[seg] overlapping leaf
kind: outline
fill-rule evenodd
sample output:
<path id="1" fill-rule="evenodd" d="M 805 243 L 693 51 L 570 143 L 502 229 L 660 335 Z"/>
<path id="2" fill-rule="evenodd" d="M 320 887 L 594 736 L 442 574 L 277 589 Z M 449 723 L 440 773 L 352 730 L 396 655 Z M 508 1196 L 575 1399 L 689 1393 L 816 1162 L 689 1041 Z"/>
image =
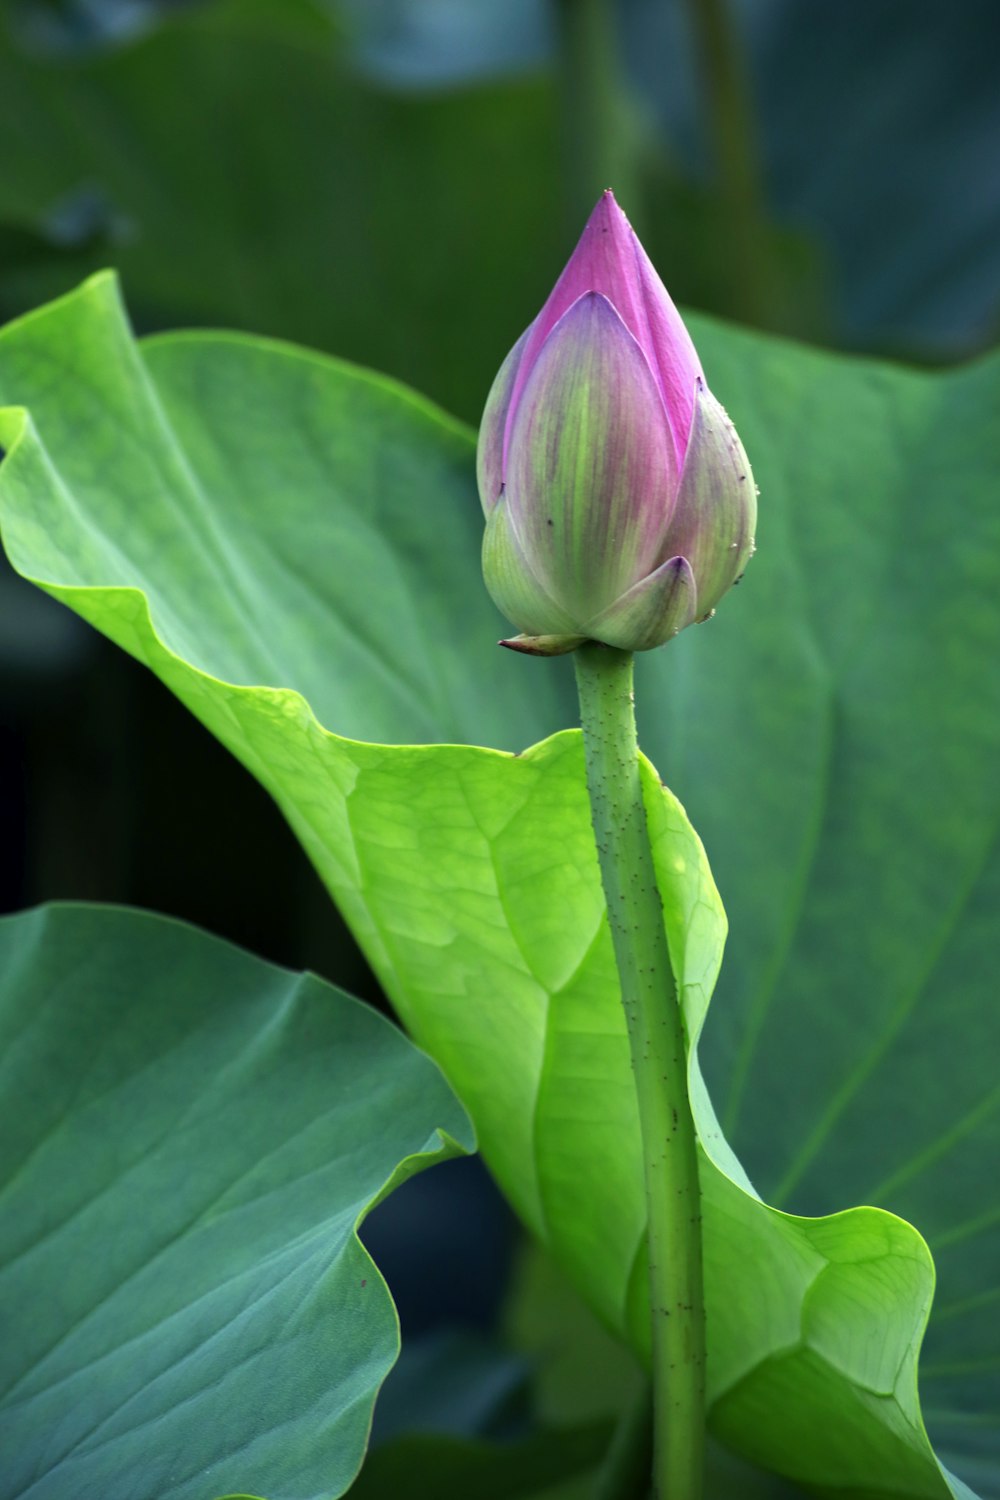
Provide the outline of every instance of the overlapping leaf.
<path id="1" fill-rule="evenodd" d="M 641 1343 L 645 1327 L 640 1172 L 628 1060 L 589 829 L 578 736 L 564 733 L 517 757 L 459 746 L 389 747 L 339 739 L 319 726 L 326 721 L 375 738 L 520 738 L 560 710 L 525 698 L 525 664 L 474 647 L 496 636 L 474 563 L 479 531 L 467 436 L 415 398 L 378 379 L 286 348 L 227 337 L 175 337 L 133 347 L 106 279 L 12 328 L 0 339 L 0 398 L 29 408 L 0 418 L 0 437 L 11 450 L 2 473 L 5 536 L 13 561 L 150 666 L 274 793 L 355 929 L 404 1019 L 443 1065 L 476 1120 L 486 1157 L 511 1198 L 606 1319 Z M 734 1446 L 804 1482 L 860 1496 L 946 1496 L 949 1489 L 924 1439 L 915 1401 L 915 1358 L 934 1278 L 925 1245 L 907 1224 L 869 1208 L 806 1221 L 763 1208 L 715 1129 L 700 1085 L 697 1108 L 704 1147 L 713 1424 Z M 700 1024 L 721 956 L 724 918 L 699 845 L 677 804 L 649 773 L 648 802 L 671 941 L 692 1029 Z M 775 401 L 811 400 L 824 380 L 851 389 L 850 366 L 717 332 L 705 343 L 735 387 L 729 399 L 761 477 L 782 467 L 764 424 Z M 913 462 L 906 445 L 935 408 L 938 386 L 879 371 L 856 382 L 873 420 L 896 413 L 898 469 Z M 775 835 L 760 864 L 775 899 L 784 901 L 785 859 L 816 815 L 788 797 L 788 779 L 749 811 L 749 826 Z M 797 691 L 809 712 L 819 694 L 809 636 L 773 630 L 748 645 L 773 652 L 779 694 Z M 851 601 L 871 609 L 887 521 Z M 816 410 L 817 454 L 844 449 L 836 421 Z M 763 576 L 755 608 L 779 591 L 790 550 L 776 540 L 777 570 Z M 670 658 L 691 703 L 700 701 L 686 674 L 699 644 Z M 734 599 L 732 625 L 712 645 L 723 656 L 749 613 Z M 809 1077 L 810 1053 L 792 1061 L 776 1050 L 776 1066 Z M 788 475 L 812 473 L 804 444 Z M 831 622 L 835 644 L 850 648 L 840 615 Z M 807 780 L 812 748 L 791 751 Z M 809 1112 L 785 1125 L 801 1140 Z M 757 390 L 762 367 L 778 380 Z"/>
<path id="2" fill-rule="evenodd" d="M 467 1119 L 434 1065 L 376 1013 L 315 978 L 281 971 L 196 930 L 145 914 L 104 908 L 52 907 L 0 922 L 0 1092 L 6 1124 L 0 1154 L 0 1285 L 4 1330 L 0 1359 L 0 1494 L 32 1500 L 193 1500 L 239 1488 L 259 1490 L 273 1500 L 328 1499 L 348 1489 L 363 1459 L 375 1396 L 398 1351 L 398 1324 L 388 1289 L 354 1231 L 372 1202 L 425 1165 L 473 1145 Z"/>

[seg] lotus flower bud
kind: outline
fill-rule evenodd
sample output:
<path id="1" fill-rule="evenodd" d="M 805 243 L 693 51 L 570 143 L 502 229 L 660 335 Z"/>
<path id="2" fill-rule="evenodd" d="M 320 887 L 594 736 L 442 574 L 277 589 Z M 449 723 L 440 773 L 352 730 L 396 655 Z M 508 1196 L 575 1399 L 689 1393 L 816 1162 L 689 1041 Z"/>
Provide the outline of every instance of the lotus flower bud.
<path id="1" fill-rule="evenodd" d="M 483 553 L 484 580 L 497 606 L 523 633 L 502 644 L 535 654 L 559 654 L 592 640 L 630 651 L 657 648 L 693 621 L 705 619 L 743 571 L 754 549 L 757 492 L 743 447 L 725 412 L 706 387 L 696 351 L 676 309 L 612 194 L 606 191 L 587 224 L 579 243 L 542 310 L 508 355 L 488 396 L 479 435 L 478 482 L 487 522 Z"/>

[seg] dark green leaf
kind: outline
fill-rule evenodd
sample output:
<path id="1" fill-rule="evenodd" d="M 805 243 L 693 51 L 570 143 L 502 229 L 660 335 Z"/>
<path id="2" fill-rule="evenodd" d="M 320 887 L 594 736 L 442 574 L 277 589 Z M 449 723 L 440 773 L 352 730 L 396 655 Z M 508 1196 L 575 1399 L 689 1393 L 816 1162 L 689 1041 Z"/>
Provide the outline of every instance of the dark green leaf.
<path id="1" fill-rule="evenodd" d="M 387 1287 L 354 1232 L 373 1203 L 416 1170 L 472 1145 L 467 1121 L 434 1065 L 377 1014 L 312 976 L 293 975 L 187 927 L 145 914 L 88 907 L 52 907 L 0 922 L 0 1096 L 6 1124 L 0 1154 L 0 1274 L 4 1335 L 0 1351 L 0 1494 L 35 1500 L 197 1500 L 242 1487 L 278 1500 L 326 1500 L 347 1490 L 362 1460 L 375 1396 L 398 1351 L 398 1323 Z"/>

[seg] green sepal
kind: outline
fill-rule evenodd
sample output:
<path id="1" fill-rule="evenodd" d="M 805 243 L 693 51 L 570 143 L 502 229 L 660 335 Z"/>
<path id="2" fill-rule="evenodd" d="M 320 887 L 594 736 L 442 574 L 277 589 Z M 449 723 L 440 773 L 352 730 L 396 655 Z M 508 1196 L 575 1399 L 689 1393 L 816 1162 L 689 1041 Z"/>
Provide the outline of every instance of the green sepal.
<path id="1" fill-rule="evenodd" d="M 522 634 L 515 637 L 503 639 L 497 644 L 522 653 L 539 656 L 553 656 L 566 654 L 575 650 L 588 638 L 581 635 L 542 635 L 534 636 Z"/>
<path id="2" fill-rule="evenodd" d="M 527 635 L 532 637 L 561 636 L 575 633 L 575 622 L 552 596 L 530 564 L 516 534 L 506 496 L 502 495 L 489 514 L 483 540 L 482 567 L 488 591 L 501 612 Z"/>
<path id="3" fill-rule="evenodd" d="M 626 651 L 642 651 L 655 648 L 667 642 L 695 619 L 698 593 L 695 578 L 688 561 L 683 556 L 674 556 L 624 594 L 607 609 L 587 623 L 587 634 L 591 638 Z"/>

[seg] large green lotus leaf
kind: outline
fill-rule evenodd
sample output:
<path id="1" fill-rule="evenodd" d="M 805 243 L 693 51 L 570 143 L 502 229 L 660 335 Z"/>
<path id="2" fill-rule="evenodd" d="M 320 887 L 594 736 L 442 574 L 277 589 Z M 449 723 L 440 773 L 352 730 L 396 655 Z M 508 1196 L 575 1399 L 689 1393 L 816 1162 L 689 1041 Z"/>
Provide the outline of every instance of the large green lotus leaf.
<path id="1" fill-rule="evenodd" d="M 765 1199 L 804 1213 L 826 1213 L 850 1201 L 878 1203 L 919 1225 L 934 1253 L 939 1285 L 921 1369 L 925 1414 L 940 1447 L 989 1496 L 1000 1495 L 1000 1102 L 996 1071 L 995 916 L 1000 898 L 1000 678 L 995 670 L 1000 648 L 1000 514 L 996 502 L 995 457 L 1000 430 L 1000 363 L 995 358 L 935 378 L 827 356 L 705 327 L 698 338 L 707 368 L 747 443 L 761 487 L 760 551 L 744 583 L 713 623 L 647 664 L 638 684 L 646 737 L 704 838 L 734 921 L 706 1047 L 706 1073 L 727 1134 Z"/>
<path id="2" fill-rule="evenodd" d="M 531 1358 L 533 1373 L 533 1403 L 540 1419 L 556 1429 L 581 1421 L 627 1417 L 641 1397 L 642 1371 L 632 1352 L 608 1332 L 579 1298 L 546 1253 L 535 1242 L 523 1246 L 507 1296 L 504 1318 L 505 1334 L 513 1348 Z M 705 1487 L 710 1500 L 801 1500 L 803 1491 L 773 1474 L 750 1465 L 717 1442 L 707 1444 Z"/>
<path id="3" fill-rule="evenodd" d="M 628 1057 L 584 789 L 579 734 L 565 732 L 518 756 L 457 745 L 393 747 L 341 739 L 322 728 L 313 710 L 372 731 L 467 734 L 471 724 L 517 723 L 513 674 L 533 667 L 475 649 L 495 626 L 471 558 L 479 526 L 469 477 L 470 439 L 419 400 L 382 380 L 288 348 L 234 337 L 181 335 L 135 349 L 110 282 L 105 277 L 0 335 L 0 399 L 25 404 L 0 418 L 0 436 L 10 450 L 1 474 L 5 540 L 14 563 L 149 665 L 273 792 L 354 928 L 405 1022 L 442 1065 L 475 1119 L 491 1167 L 521 1214 L 608 1323 L 642 1347 L 646 1332 L 641 1171 Z M 871 1208 L 807 1221 L 763 1207 L 719 1134 L 692 1054 L 692 1080 L 703 1147 L 712 1417 L 717 1431 L 752 1458 L 834 1495 L 944 1497 L 950 1490 L 927 1444 L 917 1409 L 915 1363 L 934 1281 L 926 1245 L 907 1223 Z M 647 767 L 647 802 L 672 949 L 692 1038 L 697 1037 L 720 960 L 725 920 L 701 849 L 680 807 Z M 791 387 L 799 354 L 764 345 L 768 358 L 789 361 Z"/>
<path id="4" fill-rule="evenodd" d="M 416 1170 L 473 1145 L 468 1121 L 434 1064 L 374 1011 L 312 976 L 288 973 L 189 927 L 144 913 L 65 905 L 0 921 L 0 1089 L 5 1125 L 0 1150 L 0 1280 L 4 1333 L 0 1351 L 0 1495 L 48 1500 L 203 1500 L 227 1490 L 254 1489 L 274 1500 L 326 1500 L 347 1490 L 363 1459 L 375 1396 L 399 1349 L 398 1323 L 388 1289 L 355 1232 L 367 1209 Z"/>

